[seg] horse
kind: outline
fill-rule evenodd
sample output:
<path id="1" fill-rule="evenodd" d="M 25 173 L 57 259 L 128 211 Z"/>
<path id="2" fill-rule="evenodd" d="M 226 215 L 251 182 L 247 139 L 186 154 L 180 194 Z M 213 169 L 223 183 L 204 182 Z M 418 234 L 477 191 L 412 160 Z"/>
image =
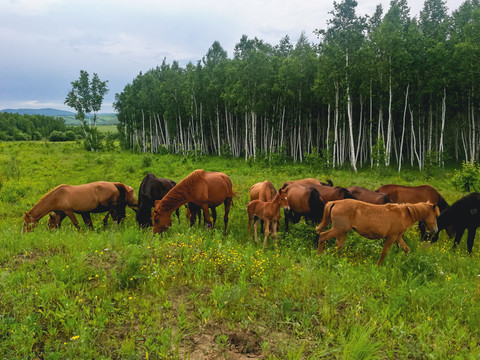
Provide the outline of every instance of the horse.
<path id="1" fill-rule="evenodd" d="M 410 186 L 387 184 L 389 185 L 384 185 L 374 191 L 376 192 L 388 194 L 392 202 L 397 203 L 416 203 L 429 201 L 439 207 L 440 211 L 444 211 L 449 205 L 436 189 L 430 185 Z M 425 225 L 420 221 L 419 226 L 421 234 L 421 239 L 426 241 L 426 236 Z M 431 242 L 436 242 L 438 238 L 438 233 L 432 237 Z"/>
<path id="2" fill-rule="evenodd" d="M 284 185 L 281 189 L 288 191 L 289 206 L 289 210 L 284 210 L 285 214 L 285 230 L 288 231 L 289 222 L 298 223 L 303 215 L 306 220 L 310 220 L 316 223 L 321 221 L 325 204 L 316 188 L 312 186 L 303 186 L 296 183 L 291 183 L 286 186 Z"/>
<path id="3" fill-rule="evenodd" d="M 480 194 L 475 192 L 467 195 L 456 201 L 449 207 L 441 212 L 440 216 L 437 218 L 437 222 L 439 231 L 445 229 L 450 238 L 455 236 L 454 245 L 454 249 L 458 245 L 466 229 L 468 229 L 467 248 L 469 253 L 471 254 L 475 237 L 476 230 L 480 225 Z"/>
<path id="4" fill-rule="evenodd" d="M 318 186 L 322 186 L 333 187 L 333 182 L 329 179 L 328 178 L 327 183 L 324 183 L 319 180 L 312 178 L 307 178 L 303 179 L 290 181 L 285 182 L 283 186 L 293 183 L 304 186 L 314 185 Z"/>
<path id="5" fill-rule="evenodd" d="M 261 200 L 265 202 L 270 201 L 275 197 L 277 192 L 273 184 L 270 181 L 266 180 L 264 182 L 260 182 L 255 184 L 251 186 L 250 191 L 250 201 L 255 200 Z M 263 225 L 264 221 L 261 219 L 261 232 L 263 232 Z"/>
<path id="6" fill-rule="evenodd" d="M 329 201 L 341 200 L 344 199 L 355 199 L 355 196 L 352 194 L 345 188 L 337 186 L 333 187 L 334 186 L 324 186 L 312 185 L 319 193 L 319 194 L 325 203 Z"/>
<path id="7" fill-rule="evenodd" d="M 202 168 L 194 171 L 181 181 L 166 194 L 162 200 L 155 201 L 155 206 L 152 212 L 153 228 L 153 233 L 165 232 L 171 225 L 171 213 L 186 203 L 191 203 L 202 208 L 204 215 L 204 220 L 207 224 L 207 228 L 212 226 L 208 208 L 211 207 L 216 207 L 223 203 L 225 207 L 224 223 L 226 234 L 228 223 L 228 216 L 234 194 L 230 178 L 226 174 L 219 172 L 205 172 Z"/>
<path id="8" fill-rule="evenodd" d="M 385 193 L 381 193 L 361 187 L 357 186 L 353 186 L 346 188 L 356 199 L 362 201 L 373 204 L 380 204 L 378 205 L 389 203 L 393 203 L 389 195 Z"/>
<path id="9" fill-rule="evenodd" d="M 46 194 L 34 205 L 30 211 L 25 212 L 22 233 L 33 230 L 40 219 L 52 211 L 60 215 L 56 221 L 58 221 L 57 227 L 59 227 L 64 217 L 69 217 L 78 230 L 79 224 L 74 213 L 80 214 L 89 228 L 93 229 L 93 225 L 89 214 L 110 211 L 114 209 L 117 219 L 125 217 L 125 206 L 127 205 L 133 208 L 138 207 L 138 202 L 133 188 L 122 183 L 114 182 L 98 181 L 81 185 L 59 185 Z"/>
<path id="10" fill-rule="evenodd" d="M 275 243 L 276 248 L 277 246 L 277 233 L 278 221 L 280 217 L 280 208 L 289 209 L 288 193 L 289 192 L 281 189 L 271 201 L 263 201 L 258 199 L 250 201 L 247 205 L 247 212 L 249 220 L 248 223 L 248 236 L 250 239 L 250 233 L 252 221 L 253 219 L 254 233 L 255 240 L 258 245 L 257 230 L 257 225 L 260 219 L 264 220 L 265 224 L 265 234 L 263 246 L 266 247 L 267 239 L 270 232 L 270 224 L 272 224 Z"/>
<path id="11" fill-rule="evenodd" d="M 161 200 L 176 184 L 176 182 L 172 180 L 158 177 L 151 173 L 148 173 L 142 181 L 139 189 L 138 202 L 139 204 L 136 219 L 140 227 L 143 228 L 151 227 L 152 225 L 151 212 L 156 200 Z M 179 218 L 179 211 L 177 208 L 176 213 L 178 220 Z"/>
<path id="12" fill-rule="evenodd" d="M 342 250 L 347 233 L 353 229 L 362 236 L 371 239 L 385 238 L 384 246 L 377 264 L 380 267 L 392 244 L 396 241 L 401 246 L 405 253 L 410 252 L 409 248 L 403 239 L 403 235 L 407 228 L 418 221 L 424 221 L 429 230 L 436 233 L 438 230 L 436 219 L 440 212 L 438 206 L 429 202 L 414 204 L 395 204 L 391 203 L 382 205 L 371 204 L 356 200 L 346 199 L 326 203 L 322 222 L 317 226 L 316 230 L 319 236 L 318 254 L 323 252 L 324 243 L 329 239 L 337 237 L 336 245 L 339 252 Z M 333 225 L 331 229 L 325 232 L 321 232 L 331 221 Z"/>

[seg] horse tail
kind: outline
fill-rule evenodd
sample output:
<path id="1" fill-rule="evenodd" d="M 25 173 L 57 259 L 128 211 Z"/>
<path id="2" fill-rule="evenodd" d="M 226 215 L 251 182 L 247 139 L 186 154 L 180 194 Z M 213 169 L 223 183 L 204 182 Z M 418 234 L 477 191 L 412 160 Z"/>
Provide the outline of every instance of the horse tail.
<path id="1" fill-rule="evenodd" d="M 316 228 L 317 233 L 319 233 L 331 223 L 331 211 L 334 205 L 335 205 L 335 201 L 330 201 L 329 203 L 328 201 L 324 208 L 323 217 L 321 222 Z"/>
<path id="2" fill-rule="evenodd" d="M 308 204 L 310 209 L 311 218 L 314 222 L 319 223 L 321 220 L 323 216 L 325 205 L 325 204 L 320 195 L 318 191 L 318 190 L 313 187 L 309 187 L 311 190 L 310 195 L 308 200 Z"/>

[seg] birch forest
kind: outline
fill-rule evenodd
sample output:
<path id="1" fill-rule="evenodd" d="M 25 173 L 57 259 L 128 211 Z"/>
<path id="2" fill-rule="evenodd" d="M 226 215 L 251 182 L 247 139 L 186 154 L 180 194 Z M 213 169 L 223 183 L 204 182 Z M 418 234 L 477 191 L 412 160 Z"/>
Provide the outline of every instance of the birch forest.
<path id="1" fill-rule="evenodd" d="M 116 98 L 114 105 L 118 115 L 122 146 L 138 151 L 156 153 L 162 152 L 208 154 L 249 158 L 267 157 L 281 153 L 295 161 L 304 161 L 308 153 L 324 157 L 329 166 L 357 168 L 376 166 L 406 167 L 423 169 L 426 159 L 434 158 L 440 165 L 445 161 L 473 163 L 479 159 L 480 127 L 478 119 L 480 99 L 480 0 L 468 0 L 450 14 L 443 0 L 426 0 L 419 15 L 413 18 L 405 0 L 392 0 L 388 10 L 378 5 L 374 14 L 357 15 L 355 0 L 334 1 L 326 28 L 315 30 L 316 43 L 311 43 L 303 33 L 293 43 L 287 35 L 276 45 L 243 35 L 235 47 L 233 57 L 229 57 L 218 41 L 214 42 L 200 61 L 181 67 L 177 61 L 167 62 L 138 75 Z"/>

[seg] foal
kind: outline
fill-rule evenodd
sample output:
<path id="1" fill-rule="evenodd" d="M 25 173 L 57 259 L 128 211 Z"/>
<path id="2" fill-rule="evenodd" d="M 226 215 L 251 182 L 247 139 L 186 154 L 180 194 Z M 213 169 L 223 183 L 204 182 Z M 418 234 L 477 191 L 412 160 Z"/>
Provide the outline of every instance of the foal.
<path id="1" fill-rule="evenodd" d="M 256 243 L 258 243 L 257 232 L 257 226 L 259 221 L 262 220 L 265 222 L 265 234 L 263 247 L 264 246 L 265 248 L 270 230 L 270 222 L 272 225 L 275 242 L 275 246 L 277 246 L 277 233 L 278 221 L 280 217 L 280 207 L 289 210 L 289 205 L 288 200 L 287 191 L 281 189 L 272 200 L 267 202 L 260 200 L 252 200 L 247 205 L 247 211 L 249 219 L 248 228 L 248 237 L 250 237 L 251 223 L 253 219 L 254 223 L 254 235 Z"/>

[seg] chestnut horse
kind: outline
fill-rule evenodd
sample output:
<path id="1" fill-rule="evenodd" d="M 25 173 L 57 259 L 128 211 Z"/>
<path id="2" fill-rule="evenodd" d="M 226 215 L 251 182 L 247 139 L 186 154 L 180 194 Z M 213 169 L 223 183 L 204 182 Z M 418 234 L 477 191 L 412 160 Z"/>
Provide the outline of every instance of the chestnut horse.
<path id="1" fill-rule="evenodd" d="M 440 212 L 438 207 L 430 202 L 414 204 L 393 204 L 377 205 L 350 199 L 328 202 L 325 207 L 323 219 L 316 229 L 319 234 L 318 254 L 323 252 L 324 243 L 329 239 L 337 237 L 336 243 L 338 251 L 342 250 L 347 233 L 353 229 L 362 236 L 371 239 L 385 238 L 385 242 L 379 259 L 376 265 L 381 265 L 392 244 L 396 241 L 403 249 L 407 254 L 410 250 L 403 239 L 403 235 L 407 228 L 418 221 L 424 221 L 430 231 L 437 232 L 438 230 L 436 219 Z M 326 232 L 321 232 L 331 221 L 332 223 L 332 228 Z"/>
<path id="2" fill-rule="evenodd" d="M 355 198 L 346 188 L 335 186 L 337 187 L 312 185 L 319 193 L 319 194 L 325 203 L 329 201 L 341 200 L 344 199 L 355 199 Z"/>
<path id="3" fill-rule="evenodd" d="M 273 184 L 270 181 L 266 180 L 264 182 L 260 182 L 255 184 L 251 186 L 250 191 L 250 201 L 255 200 L 261 200 L 265 202 L 270 201 L 275 197 L 277 192 Z M 263 232 L 263 225 L 265 221 L 261 220 L 261 232 Z"/>
<path id="4" fill-rule="evenodd" d="M 138 202 L 139 204 L 136 219 L 140 227 L 143 228 L 151 227 L 152 225 L 151 213 L 155 200 L 160 200 L 176 185 L 175 181 L 168 179 L 158 177 L 151 173 L 148 173 L 144 178 L 141 183 L 139 190 Z M 176 214 L 179 219 L 179 212 L 177 208 Z"/>
<path id="5" fill-rule="evenodd" d="M 315 185 L 320 186 L 324 186 L 333 187 L 333 185 L 332 181 L 328 179 L 326 184 L 316 179 L 312 178 L 306 178 L 304 179 L 289 181 L 285 182 L 283 186 L 293 183 L 304 186 Z"/>
<path id="6" fill-rule="evenodd" d="M 379 205 L 388 203 L 392 203 L 389 194 L 381 193 L 361 187 L 357 186 L 351 186 L 346 189 L 358 200 L 373 204 L 379 204 Z"/>
<path id="7" fill-rule="evenodd" d="M 285 230 L 288 231 L 289 222 L 298 223 L 303 215 L 306 220 L 310 220 L 316 223 L 320 222 L 323 215 L 324 203 L 316 188 L 312 186 L 303 186 L 293 182 L 283 186 L 282 189 L 287 190 L 289 202 L 289 210 L 285 210 Z"/>
<path id="8" fill-rule="evenodd" d="M 208 209 L 210 207 L 216 207 L 223 203 L 225 207 L 224 224 L 225 222 L 225 233 L 228 225 L 228 215 L 234 194 L 230 178 L 226 174 L 219 172 L 208 172 L 200 169 L 194 171 L 180 182 L 166 194 L 162 200 L 155 201 L 155 206 L 152 213 L 153 227 L 153 233 L 165 232 L 171 225 L 171 214 L 182 205 L 187 203 L 191 203 L 202 208 L 204 215 L 204 220 L 210 228 L 212 225 Z"/>
<path id="9" fill-rule="evenodd" d="M 276 248 L 277 246 L 277 233 L 278 221 L 280 217 L 280 206 L 287 210 L 289 206 L 287 191 L 281 189 L 271 201 L 263 201 L 258 199 L 250 201 L 247 205 L 247 211 L 249 220 L 248 225 L 248 237 L 250 237 L 251 224 L 253 219 L 254 233 L 255 240 L 258 245 L 257 230 L 257 225 L 260 219 L 265 221 L 265 234 L 263 246 L 265 247 L 267 242 L 267 238 L 270 232 L 270 224 L 272 224 L 275 243 Z"/>
<path id="10" fill-rule="evenodd" d="M 407 186 L 401 185 L 390 184 L 382 186 L 374 191 L 381 193 L 385 193 L 389 195 L 392 202 L 397 203 L 416 203 L 429 201 L 438 206 L 441 212 L 448 208 L 448 204 L 435 188 L 429 185 L 413 186 Z M 425 226 L 422 221 L 419 224 L 419 228 L 421 232 L 421 239 L 426 241 L 426 235 Z M 438 237 L 438 233 L 433 236 L 431 240 L 433 242 L 437 241 Z"/>
<path id="11" fill-rule="evenodd" d="M 24 221 L 22 232 L 34 230 L 39 220 L 50 212 L 53 211 L 60 216 L 54 221 L 58 221 L 58 228 L 64 217 L 68 216 L 74 224 L 77 229 L 79 225 L 74 213 L 80 214 L 89 227 L 94 228 L 89 213 L 97 213 L 109 211 L 113 209 L 117 220 L 125 216 L 125 206 L 137 207 L 138 203 L 133 188 L 122 183 L 118 183 L 99 181 L 81 185 L 60 185 L 53 189 L 42 197 L 32 209 L 24 214 Z"/>
<path id="12" fill-rule="evenodd" d="M 471 193 L 455 202 L 441 213 L 437 220 L 439 231 L 445 229 L 450 238 L 455 236 L 454 245 L 454 249 L 459 243 L 466 229 L 468 230 L 467 247 L 469 253 L 472 252 L 476 231 L 480 224 L 480 193 Z"/>

